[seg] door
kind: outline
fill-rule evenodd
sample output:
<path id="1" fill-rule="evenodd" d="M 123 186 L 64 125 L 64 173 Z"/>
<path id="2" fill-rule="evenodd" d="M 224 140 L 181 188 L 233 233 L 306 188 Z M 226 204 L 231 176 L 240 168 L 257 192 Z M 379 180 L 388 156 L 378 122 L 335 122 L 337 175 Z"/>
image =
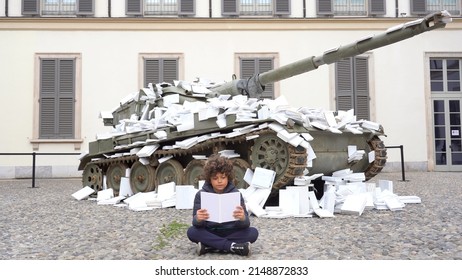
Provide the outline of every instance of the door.
<path id="1" fill-rule="evenodd" d="M 430 77 L 432 101 L 434 152 L 435 171 L 462 171 L 462 147 L 461 114 L 462 93 L 461 88 L 462 73 L 461 69 L 462 63 L 462 59 L 457 56 L 452 58 L 430 58 Z"/>
<path id="2" fill-rule="evenodd" d="M 462 152 L 461 109 L 462 98 L 452 99 L 449 98 L 445 99 L 434 99 L 433 104 L 434 141 L 435 155 L 435 171 L 462 171 Z"/>

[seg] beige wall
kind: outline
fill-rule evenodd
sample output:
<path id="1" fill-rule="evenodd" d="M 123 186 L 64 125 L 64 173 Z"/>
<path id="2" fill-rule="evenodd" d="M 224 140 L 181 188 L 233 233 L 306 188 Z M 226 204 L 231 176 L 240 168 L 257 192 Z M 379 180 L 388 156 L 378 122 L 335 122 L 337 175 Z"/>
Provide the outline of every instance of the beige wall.
<path id="1" fill-rule="evenodd" d="M 0 152 L 32 152 L 32 145 L 34 117 L 34 92 L 36 84 L 35 59 L 37 54 L 78 54 L 81 59 L 81 89 L 82 99 L 81 134 L 82 144 L 79 150 L 73 143 L 55 144 L 40 144 L 37 152 L 81 152 L 87 150 L 88 142 L 94 140 L 96 134 L 108 130 L 98 117 L 99 112 L 114 108 L 119 100 L 140 88 L 139 55 L 145 53 L 181 53 L 184 58 L 184 76 L 179 78 L 187 80 L 203 77 L 218 81 L 229 81 L 236 70 L 234 58 L 235 53 L 278 53 L 279 66 L 313 55 L 319 55 L 327 50 L 385 30 L 407 20 L 390 18 L 371 21 L 358 19 L 352 20 L 259 20 L 202 19 L 165 20 L 119 19 L 35 19 L 0 18 L 0 94 L 2 100 L 0 114 L 2 134 L 0 138 Z M 462 57 L 462 20 L 458 18 L 443 30 L 433 31 L 394 45 L 384 47 L 367 53 L 370 58 L 372 120 L 382 124 L 388 137 L 384 138 L 386 145 L 405 145 L 405 160 L 419 169 L 427 169 L 431 132 L 427 126 L 429 117 L 428 76 L 425 72 L 425 64 L 428 60 L 427 53 L 455 53 Z M 280 94 L 284 95 L 292 105 L 329 109 L 335 110 L 333 66 L 322 66 L 317 70 L 280 82 Z M 75 168 L 78 164 L 77 156 L 47 157 L 40 157 L 38 165 L 52 166 L 52 174 L 78 174 Z M 0 178 L 6 178 L 15 173 L 15 168 L 30 165 L 31 159 L 25 156 L 0 156 Z M 399 150 L 389 150 L 389 167 L 400 160 Z"/>

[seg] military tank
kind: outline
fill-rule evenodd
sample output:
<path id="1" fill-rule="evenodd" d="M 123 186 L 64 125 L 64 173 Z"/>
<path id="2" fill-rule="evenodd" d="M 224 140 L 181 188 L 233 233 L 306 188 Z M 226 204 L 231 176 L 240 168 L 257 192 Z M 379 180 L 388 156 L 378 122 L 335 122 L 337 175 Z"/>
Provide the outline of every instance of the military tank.
<path id="1" fill-rule="evenodd" d="M 356 129 L 348 129 L 339 118 L 340 112 L 330 115 L 330 122 L 335 117 L 338 125 L 330 125 L 323 112 L 314 112 L 305 107 L 290 109 L 285 106 L 273 108 L 260 96 L 266 85 L 314 70 L 320 66 L 358 55 L 370 50 L 401 41 L 430 30 L 443 27 L 452 20 L 448 12 L 442 11 L 390 28 L 386 32 L 326 51 L 323 55 L 309 57 L 267 72 L 257 74 L 247 79 L 236 79 L 220 84 L 204 83 L 199 80 L 191 83 L 179 81 L 174 84 L 162 83 L 145 88 L 121 102 L 117 109 L 102 115 L 104 124 L 115 128 L 115 132 L 89 143 L 89 151 L 80 158 L 79 170 L 82 170 L 82 186 L 89 186 L 96 191 L 102 190 L 104 184 L 118 193 L 120 189 L 122 178 L 128 178 L 133 193 L 154 191 L 158 185 L 174 181 L 178 185 L 198 185 L 206 157 L 213 153 L 231 151 L 235 174 L 235 184 L 240 188 L 247 188 L 247 183 L 242 179 L 247 169 L 264 168 L 274 170 L 276 174 L 273 186 L 273 193 L 293 181 L 295 177 L 318 173 L 329 175 L 335 171 L 349 168 L 355 172 L 364 172 L 366 181 L 378 174 L 385 165 L 387 157 L 386 147 L 380 137 L 384 135 L 383 126 L 365 126 L 366 120 L 353 120 Z M 364 156 L 348 161 L 348 147 L 363 151 Z M 225 107 L 231 101 L 233 106 Z"/>

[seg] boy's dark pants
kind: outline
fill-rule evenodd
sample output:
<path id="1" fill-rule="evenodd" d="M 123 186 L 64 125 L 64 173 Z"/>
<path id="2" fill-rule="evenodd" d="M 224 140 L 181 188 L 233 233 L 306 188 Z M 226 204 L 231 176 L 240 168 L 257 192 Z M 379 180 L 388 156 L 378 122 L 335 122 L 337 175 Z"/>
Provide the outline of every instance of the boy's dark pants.
<path id="1" fill-rule="evenodd" d="M 236 229 L 216 230 L 192 226 L 188 229 L 187 234 L 188 238 L 193 242 L 197 243 L 200 242 L 206 246 L 225 251 L 229 251 L 232 243 L 243 243 L 248 242 L 252 243 L 256 241 L 258 237 L 258 231 L 255 227 L 251 227 L 240 229 Z"/>

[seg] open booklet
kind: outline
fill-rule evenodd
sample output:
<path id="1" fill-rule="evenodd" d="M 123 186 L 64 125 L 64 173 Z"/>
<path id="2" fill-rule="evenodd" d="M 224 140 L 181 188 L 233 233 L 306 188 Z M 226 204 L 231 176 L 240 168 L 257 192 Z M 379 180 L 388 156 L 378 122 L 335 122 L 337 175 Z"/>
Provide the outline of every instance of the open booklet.
<path id="1" fill-rule="evenodd" d="M 233 216 L 233 212 L 237 206 L 239 206 L 241 201 L 240 198 L 240 192 L 234 192 L 222 194 L 211 193 L 205 192 L 201 192 L 201 209 L 207 209 L 210 218 L 206 221 L 210 221 L 220 223 L 236 220 Z"/>

